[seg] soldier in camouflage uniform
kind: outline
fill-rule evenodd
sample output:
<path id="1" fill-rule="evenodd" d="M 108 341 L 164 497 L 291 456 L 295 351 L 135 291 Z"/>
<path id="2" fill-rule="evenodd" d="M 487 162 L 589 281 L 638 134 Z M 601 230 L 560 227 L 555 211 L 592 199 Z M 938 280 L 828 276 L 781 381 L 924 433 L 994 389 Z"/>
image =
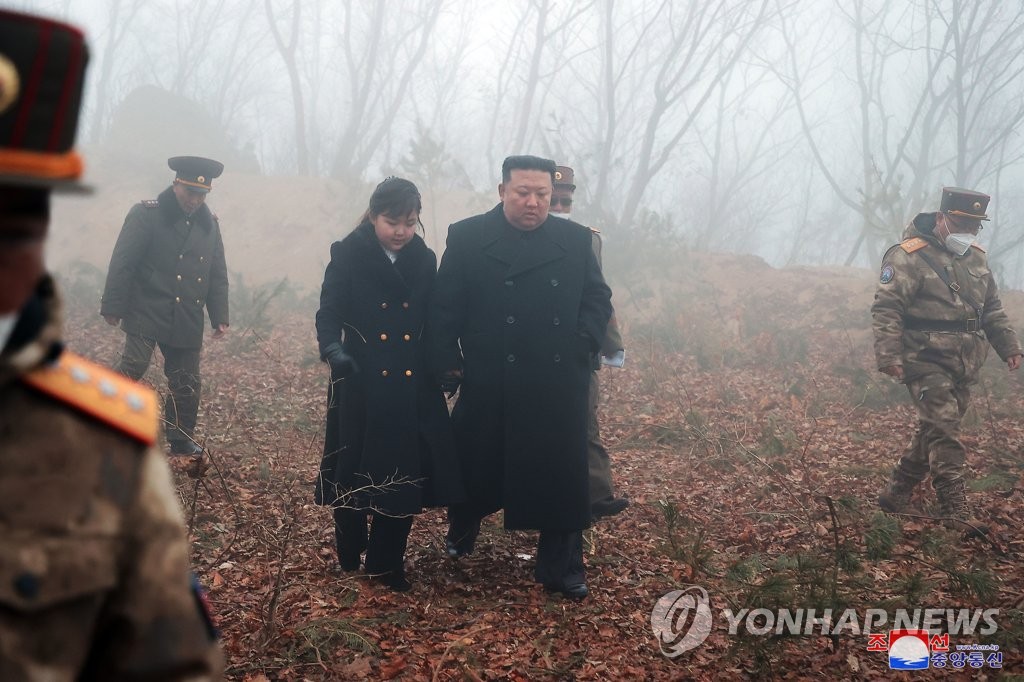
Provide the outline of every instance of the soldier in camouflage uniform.
<path id="1" fill-rule="evenodd" d="M 202 680 L 219 678 L 222 660 L 209 619 L 201 605 L 189 571 L 189 548 L 166 460 L 153 446 L 158 430 L 156 395 L 116 373 L 63 350 L 60 340 L 60 307 L 53 283 L 43 268 L 43 247 L 48 228 L 51 189 L 80 189 L 81 159 L 72 149 L 87 53 L 82 33 L 72 27 L 32 16 L 0 10 L 0 680 Z"/>
<path id="2" fill-rule="evenodd" d="M 973 535 L 988 533 L 986 527 L 968 513 L 964 477 L 965 449 L 959 438 L 961 421 L 969 402 L 969 390 L 984 363 L 990 343 L 1011 371 L 1021 366 L 1022 348 L 1004 310 L 984 251 L 975 241 L 991 197 L 961 188 L 943 188 L 939 213 L 920 213 L 907 228 L 904 241 L 886 251 L 872 309 L 876 359 L 879 370 L 905 383 L 919 414 L 919 429 L 893 471 L 887 488 L 878 499 L 881 509 L 894 514 L 905 510 L 914 487 L 930 473 L 946 525 Z"/>

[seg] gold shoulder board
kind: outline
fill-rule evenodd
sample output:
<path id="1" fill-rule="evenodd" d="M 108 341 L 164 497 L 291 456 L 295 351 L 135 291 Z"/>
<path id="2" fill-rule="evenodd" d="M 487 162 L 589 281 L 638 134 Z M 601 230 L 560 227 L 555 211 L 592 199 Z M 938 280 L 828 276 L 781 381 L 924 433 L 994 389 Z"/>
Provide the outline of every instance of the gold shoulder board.
<path id="1" fill-rule="evenodd" d="M 601 233 L 600 230 L 594 227 L 589 227 L 590 231 L 595 234 L 599 234 Z"/>
<path id="2" fill-rule="evenodd" d="M 986 249 L 980 245 L 975 242 L 976 243 L 972 243 L 972 247 L 977 249 L 983 253 L 986 253 Z"/>
<path id="3" fill-rule="evenodd" d="M 919 237 L 915 237 L 903 241 L 900 245 L 903 250 L 907 253 L 912 253 L 923 248 L 928 245 L 927 241 Z"/>
<path id="4" fill-rule="evenodd" d="M 110 369 L 65 351 L 55 363 L 41 367 L 23 376 L 23 381 L 37 390 L 90 416 L 148 445 L 155 443 L 157 438 L 159 410 L 155 392 Z"/>
<path id="5" fill-rule="evenodd" d="M 144 200 L 140 202 L 144 207 L 149 208 L 155 208 L 159 206 L 158 200 L 152 199 Z"/>

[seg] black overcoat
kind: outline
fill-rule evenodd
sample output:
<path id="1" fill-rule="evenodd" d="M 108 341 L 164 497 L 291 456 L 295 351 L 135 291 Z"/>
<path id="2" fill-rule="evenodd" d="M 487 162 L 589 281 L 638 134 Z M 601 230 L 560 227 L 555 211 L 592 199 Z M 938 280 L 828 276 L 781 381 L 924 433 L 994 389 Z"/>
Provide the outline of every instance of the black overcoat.
<path id="1" fill-rule="evenodd" d="M 358 365 L 358 373 L 343 380 L 333 376 L 329 387 L 325 449 L 315 493 L 317 504 L 340 504 L 400 515 L 419 513 L 423 507 L 449 505 L 465 498 L 444 396 L 429 375 L 422 339 L 427 307 L 436 272 L 436 256 L 417 235 L 399 253 L 393 264 L 377 241 L 372 225 L 366 222 L 341 241 L 331 245 L 331 260 L 326 269 L 315 325 L 322 358 L 326 347 L 339 339 Z"/>
<path id="2" fill-rule="evenodd" d="M 483 514 L 504 506 L 505 526 L 512 529 L 573 530 L 589 527 L 587 448 L 587 410 L 591 352 L 597 351 L 611 313 L 610 293 L 592 250 L 590 232 L 552 215 L 536 231 L 522 232 L 507 223 L 500 203 L 493 211 L 451 225 L 436 282 L 428 326 L 434 371 L 462 368 L 464 375 L 458 401 L 452 414 L 457 448 L 471 502 Z"/>
<path id="3" fill-rule="evenodd" d="M 223 244 L 218 221 L 204 203 L 188 218 L 177 202 L 172 189 L 168 188 L 154 200 L 141 202 L 133 206 L 126 217 L 112 254 L 101 305 L 101 314 L 121 318 L 123 331 L 152 339 L 172 347 L 197 348 L 202 346 L 205 306 L 213 328 L 228 323 L 228 279 Z"/>

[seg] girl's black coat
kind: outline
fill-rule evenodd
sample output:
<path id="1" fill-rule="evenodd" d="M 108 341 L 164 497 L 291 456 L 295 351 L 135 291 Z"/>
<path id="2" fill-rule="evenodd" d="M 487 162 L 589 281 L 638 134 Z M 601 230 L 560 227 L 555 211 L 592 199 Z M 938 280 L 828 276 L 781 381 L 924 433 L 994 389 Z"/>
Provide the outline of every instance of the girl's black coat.
<path id="1" fill-rule="evenodd" d="M 332 376 L 329 392 L 324 454 L 314 496 L 317 504 L 354 506 L 402 515 L 420 512 L 423 507 L 448 505 L 463 500 L 463 492 L 446 403 L 427 370 L 422 342 L 423 327 L 436 269 L 436 256 L 418 235 L 399 252 L 395 263 L 390 262 L 376 238 L 372 225 L 366 222 L 341 241 L 333 244 L 322 287 L 320 307 L 315 319 L 321 358 L 327 346 L 339 340 L 358 365 L 358 372 L 345 380 Z"/>

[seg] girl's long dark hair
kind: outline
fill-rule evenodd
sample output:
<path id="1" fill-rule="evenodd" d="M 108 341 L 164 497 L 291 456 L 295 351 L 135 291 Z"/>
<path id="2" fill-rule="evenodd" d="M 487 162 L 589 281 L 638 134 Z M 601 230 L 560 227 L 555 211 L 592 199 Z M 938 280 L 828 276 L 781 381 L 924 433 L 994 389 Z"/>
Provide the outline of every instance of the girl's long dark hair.
<path id="1" fill-rule="evenodd" d="M 408 180 L 394 176 L 390 176 L 377 185 L 369 200 L 368 207 L 359 221 L 359 226 L 370 223 L 372 217 L 383 214 L 395 218 L 404 217 L 415 211 L 418 217 L 422 210 L 421 196 L 415 184 Z M 418 220 L 421 229 L 423 223 Z"/>

